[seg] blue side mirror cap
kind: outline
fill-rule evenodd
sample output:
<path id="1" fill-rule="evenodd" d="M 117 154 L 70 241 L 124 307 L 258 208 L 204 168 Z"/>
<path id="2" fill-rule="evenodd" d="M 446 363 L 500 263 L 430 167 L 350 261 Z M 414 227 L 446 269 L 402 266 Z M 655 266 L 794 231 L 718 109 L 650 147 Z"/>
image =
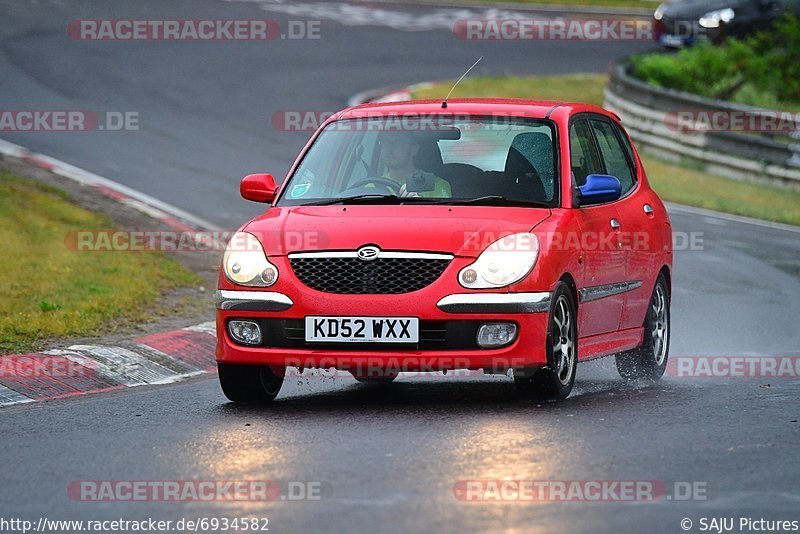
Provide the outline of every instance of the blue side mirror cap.
<path id="1" fill-rule="evenodd" d="M 619 199 L 622 193 L 620 180 L 612 175 L 596 174 L 592 174 L 587 176 L 585 184 L 579 188 L 582 205 L 610 202 Z"/>

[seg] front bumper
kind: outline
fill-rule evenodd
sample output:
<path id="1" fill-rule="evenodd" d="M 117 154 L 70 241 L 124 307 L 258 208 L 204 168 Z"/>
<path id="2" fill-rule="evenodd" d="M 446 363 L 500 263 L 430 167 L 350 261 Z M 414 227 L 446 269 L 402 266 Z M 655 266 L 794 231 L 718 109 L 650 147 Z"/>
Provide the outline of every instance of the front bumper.
<path id="1" fill-rule="evenodd" d="M 519 293 L 456 293 L 427 303 L 417 292 L 397 295 L 342 295 L 305 291 L 289 296 L 279 292 L 219 290 L 217 294 L 217 361 L 222 363 L 327 368 L 335 368 L 343 370 L 389 368 L 405 371 L 434 371 L 454 369 L 487 369 L 498 370 L 545 365 L 548 315 L 551 294 L 547 292 Z M 323 345 L 305 342 L 302 330 L 303 318 L 308 315 L 416 317 L 420 319 L 421 337 L 419 343 L 402 345 L 351 343 L 345 344 L 327 343 Z M 481 323 L 512 322 L 518 325 L 518 337 L 508 346 L 491 349 L 479 348 L 471 338 Z M 227 333 L 227 322 L 232 319 L 250 319 L 260 323 L 265 338 L 261 346 L 246 346 L 235 343 Z"/>

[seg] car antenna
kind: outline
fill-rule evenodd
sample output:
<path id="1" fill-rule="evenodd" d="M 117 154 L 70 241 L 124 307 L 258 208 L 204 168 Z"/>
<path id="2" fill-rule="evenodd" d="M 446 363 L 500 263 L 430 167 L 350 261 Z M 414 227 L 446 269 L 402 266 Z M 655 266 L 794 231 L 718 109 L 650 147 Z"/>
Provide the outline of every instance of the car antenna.
<path id="1" fill-rule="evenodd" d="M 462 75 L 455 83 L 445 98 L 442 102 L 441 106 L 442 110 L 447 108 L 447 101 L 452 93 L 456 87 L 467 75 L 483 58 L 481 55 Z"/>

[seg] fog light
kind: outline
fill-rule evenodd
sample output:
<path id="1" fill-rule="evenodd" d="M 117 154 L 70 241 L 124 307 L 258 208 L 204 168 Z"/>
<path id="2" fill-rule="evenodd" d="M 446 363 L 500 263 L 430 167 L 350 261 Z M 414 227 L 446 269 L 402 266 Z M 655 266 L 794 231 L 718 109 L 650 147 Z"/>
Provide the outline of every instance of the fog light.
<path id="1" fill-rule="evenodd" d="M 228 324 L 228 331 L 233 340 L 240 344 L 251 345 L 260 345 L 262 340 L 262 336 L 259 324 L 253 321 L 237 320 L 231 320 Z"/>
<path id="2" fill-rule="evenodd" d="M 274 284 L 277 278 L 278 274 L 277 270 L 272 266 L 270 266 L 263 270 L 260 276 L 262 281 L 268 286 Z"/>
<path id="3" fill-rule="evenodd" d="M 517 335 L 517 325 L 512 323 L 488 323 L 480 326 L 477 335 L 477 343 L 480 347 L 487 348 L 493 348 L 505 346 L 514 341 Z"/>
<path id="4" fill-rule="evenodd" d="M 477 272 L 473 269 L 466 269 L 461 272 L 461 280 L 464 285 L 470 285 L 474 283 L 477 279 Z"/>

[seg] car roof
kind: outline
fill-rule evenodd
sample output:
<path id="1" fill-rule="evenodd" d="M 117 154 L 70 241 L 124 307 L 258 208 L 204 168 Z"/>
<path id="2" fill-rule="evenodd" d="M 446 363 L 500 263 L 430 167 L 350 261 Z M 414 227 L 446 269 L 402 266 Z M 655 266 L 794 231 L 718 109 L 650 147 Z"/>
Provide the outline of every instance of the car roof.
<path id="1" fill-rule="evenodd" d="M 564 114 L 568 116 L 582 112 L 593 112 L 617 118 L 613 113 L 591 104 L 560 101 L 500 98 L 471 98 L 469 99 L 452 99 L 447 101 L 447 108 L 442 108 L 442 100 L 422 100 L 381 103 L 369 103 L 347 108 L 334 115 L 334 120 L 413 113 L 434 115 L 438 114 L 449 115 L 504 115 L 531 118 L 555 118 Z"/>

